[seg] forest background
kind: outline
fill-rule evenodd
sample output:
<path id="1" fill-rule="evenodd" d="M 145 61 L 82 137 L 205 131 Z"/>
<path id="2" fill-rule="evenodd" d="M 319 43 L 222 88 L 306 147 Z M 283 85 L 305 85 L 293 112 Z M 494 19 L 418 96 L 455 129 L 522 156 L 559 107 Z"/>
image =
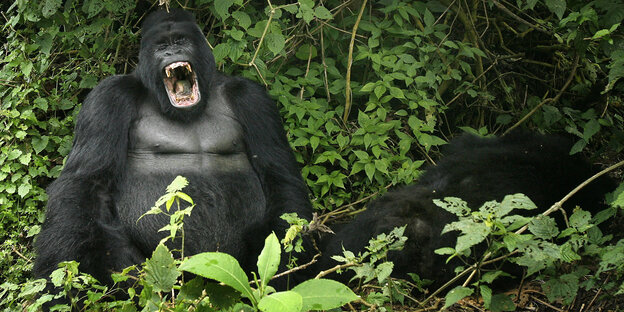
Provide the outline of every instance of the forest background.
<path id="1" fill-rule="evenodd" d="M 566 133 L 576 139 L 570 154 L 581 153 L 605 167 L 621 160 L 624 147 L 624 82 L 624 36 L 621 23 L 624 18 L 624 2 L 609 0 L 437 0 L 417 1 L 397 0 L 297 1 L 190 0 L 170 2 L 172 7 L 183 6 L 194 13 L 213 51 L 219 69 L 227 74 L 244 76 L 265 85 L 281 111 L 288 138 L 299 162 L 315 208 L 331 221 L 355 215 L 370 200 L 392 187 L 412 183 L 427 164 L 433 164 L 440 155 L 439 147 L 461 132 L 499 136 L 517 127 L 544 133 Z M 159 3 L 143 0 L 37 0 L 0 3 L 0 125 L 0 281 L 18 284 L 29 278 L 34 254 L 32 242 L 43 222 L 46 198 L 45 187 L 58 175 L 72 143 L 74 120 L 88 91 L 106 76 L 131 72 L 137 63 L 140 22 Z M 624 256 L 614 260 L 613 268 L 622 268 Z M 562 295 L 547 298 L 566 306 Z"/>

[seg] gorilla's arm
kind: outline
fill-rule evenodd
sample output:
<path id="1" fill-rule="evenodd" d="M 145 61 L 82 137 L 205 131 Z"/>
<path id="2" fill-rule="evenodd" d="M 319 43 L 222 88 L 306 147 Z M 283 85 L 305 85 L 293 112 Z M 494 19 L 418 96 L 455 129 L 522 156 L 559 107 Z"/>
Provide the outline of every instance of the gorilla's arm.
<path id="1" fill-rule="evenodd" d="M 36 243 L 38 254 L 34 270 L 38 277 L 47 277 L 60 261 L 75 260 L 80 262 L 80 269 L 93 275 L 101 281 L 108 281 L 110 273 L 104 272 L 103 268 L 120 268 L 137 262 L 126 259 L 132 257 L 132 249 L 117 225 L 116 213 L 112 198 L 113 186 L 125 163 L 129 127 L 139 96 L 143 89 L 139 82 L 130 76 L 115 76 L 105 80 L 90 92 L 78 116 L 73 145 L 65 166 L 59 177 L 49 187 L 47 191 L 49 197 L 45 221 Z"/>
<path id="2" fill-rule="evenodd" d="M 250 160 L 260 179 L 267 199 L 268 213 L 271 228 L 279 235 L 284 235 L 276 231 L 285 228 L 286 223 L 278 219 L 282 213 L 295 212 L 301 217 L 310 219 L 312 211 L 308 195 L 308 191 L 301 177 L 299 166 L 296 161 L 286 137 L 278 111 L 275 103 L 261 86 L 244 78 L 232 77 L 226 85 L 226 94 L 242 126 Z"/>

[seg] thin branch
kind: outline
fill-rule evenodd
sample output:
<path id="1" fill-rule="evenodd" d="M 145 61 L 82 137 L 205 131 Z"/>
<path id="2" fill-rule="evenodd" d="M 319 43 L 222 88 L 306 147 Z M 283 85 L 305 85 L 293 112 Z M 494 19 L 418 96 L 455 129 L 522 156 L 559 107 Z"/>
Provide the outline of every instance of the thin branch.
<path id="1" fill-rule="evenodd" d="M 272 280 L 289 274 L 306 268 L 311 265 L 317 262 L 318 257 L 322 256 L 320 255 L 322 254 L 318 253 L 313 257 L 314 258 L 307 263 L 296 267 L 278 274 L 274 275 L 271 279 Z"/>
<path id="2" fill-rule="evenodd" d="M 345 108 L 343 117 L 343 121 L 346 125 L 348 118 L 351 109 L 352 101 L 352 93 L 350 79 L 351 81 L 351 70 L 353 59 L 353 51 L 355 40 L 356 33 L 368 0 L 364 0 L 361 7 L 356 21 L 353 27 L 351 35 L 351 39 L 349 47 L 348 58 L 346 79 L 345 92 Z"/>
<path id="3" fill-rule="evenodd" d="M 495 6 L 496 6 L 504 12 L 521 23 L 524 24 L 529 27 L 536 30 L 549 35 L 553 34 L 549 31 L 532 24 L 512 12 L 506 7 L 500 3 L 496 0 L 492 0 Z"/>
<path id="4" fill-rule="evenodd" d="M 578 67 L 579 59 L 579 55 L 577 55 L 575 59 L 573 68 L 571 73 L 568 78 L 568 79 L 563 87 L 554 98 L 547 98 L 545 99 L 531 110 L 531 111 L 515 124 L 504 132 L 502 135 L 503 136 L 507 134 L 514 129 L 520 125 L 524 122 L 540 109 L 544 104 L 551 102 L 557 102 L 562 95 L 567 89 L 571 83 L 576 73 Z"/>
<path id="5" fill-rule="evenodd" d="M 338 265 L 327 270 L 319 272 L 314 279 L 319 279 L 325 276 L 338 270 L 348 268 L 354 266 L 358 266 L 359 264 L 353 262 L 349 262 L 344 264 Z"/>

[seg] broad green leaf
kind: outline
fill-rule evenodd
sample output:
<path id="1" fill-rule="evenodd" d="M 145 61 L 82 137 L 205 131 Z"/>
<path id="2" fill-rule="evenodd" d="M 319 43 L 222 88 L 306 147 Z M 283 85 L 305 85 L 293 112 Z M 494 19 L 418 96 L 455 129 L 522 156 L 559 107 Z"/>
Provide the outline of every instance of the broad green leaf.
<path id="1" fill-rule="evenodd" d="M 460 300 L 472 294 L 473 293 L 473 289 L 461 286 L 458 286 L 453 289 L 446 294 L 445 299 L 445 304 L 443 308 L 446 309 Z"/>
<path id="2" fill-rule="evenodd" d="M 32 188 L 33 187 L 29 184 L 21 184 L 18 188 L 18 195 L 23 198 L 25 196 L 29 193 Z"/>
<path id="3" fill-rule="evenodd" d="M 277 272 L 280 261 L 281 248 L 277 237 L 275 233 L 271 233 L 265 240 L 264 247 L 259 256 L 257 263 L 258 271 L 263 287 L 266 286 L 269 281 L 274 275 Z"/>
<path id="4" fill-rule="evenodd" d="M 258 304 L 259 310 L 269 312 L 297 312 L 302 311 L 302 296 L 298 293 L 294 291 L 287 291 L 281 292 L 274 293 L 261 299 Z"/>
<path id="5" fill-rule="evenodd" d="M 556 15 L 557 15 L 558 19 L 562 18 L 566 8 L 566 1 L 564 0 L 546 0 L 544 1 L 549 10 Z"/>
<path id="6" fill-rule="evenodd" d="M 251 288 L 248 283 L 248 277 L 242 269 L 236 259 L 230 255 L 218 252 L 207 252 L 195 255 L 184 261 L 180 266 L 180 270 L 188 272 L 221 282 L 241 292 L 243 296 L 253 300 L 253 293 Z"/>
<path id="7" fill-rule="evenodd" d="M 265 40 L 267 44 L 268 49 L 275 55 L 278 55 L 283 49 L 285 45 L 285 40 L 284 36 L 280 33 L 270 33 L 266 35 Z"/>
<path id="8" fill-rule="evenodd" d="M 62 4 L 62 0 L 45 0 L 44 2 L 43 0 L 42 15 L 46 18 L 47 18 L 53 15 L 60 8 Z"/>
<path id="9" fill-rule="evenodd" d="M 214 8 L 216 12 L 221 18 L 223 20 L 225 20 L 230 15 L 228 12 L 229 8 L 234 4 L 234 0 L 215 0 L 214 3 Z"/>
<path id="10" fill-rule="evenodd" d="M 344 285 L 336 281 L 325 279 L 312 279 L 302 283 L 293 288 L 292 291 L 299 293 L 303 300 L 303 304 L 302 311 L 315 310 L 327 310 L 337 308 L 345 304 L 359 299 L 351 289 Z"/>
<path id="11" fill-rule="evenodd" d="M 20 156 L 22 155 L 22 151 L 17 149 L 13 149 L 15 150 L 11 150 L 8 154 L 7 160 L 12 160 L 16 159 Z"/>
<path id="12" fill-rule="evenodd" d="M 33 147 L 33 148 L 37 154 L 44 150 L 47 146 L 49 141 L 49 137 L 47 136 L 42 136 L 40 137 L 34 137 L 31 142 Z"/>
<path id="13" fill-rule="evenodd" d="M 394 267 L 394 264 L 391 262 L 383 262 L 375 268 L 375 274 L 376 272 L 378 282 L 381 284 L 386 281 L 386 280 L 390 275 L 391 274 Z"/>
<path id="14" fill-rule="evenodd" d="M 167 292 L 171 291 L 177 279 L 181 274 L 181 272 L 177 270 L 173 257 L 166 246 L 162 245 L 158 245 L 154 251 L 151 259 L 147 259 L 145 263 L 146 281 L 151 287 L 152 285 L 154 291 L 159 292 Z"/>
<path id="15" fill-rule="evenodd" d="M 513 311 L 517 310 L 515 305 L 509 296 L 505 294 L 496 294 L 491 297 L 491 302 L 489 308 L 492 312 L 507 311 Z"/>
<path id="16" fill-rule="evenodd" d="M 590 138 L 600 130 L 600 125 L 597 119 L 592 119 L 585 124 L 583 134 L 583 139 L 588 142 Z"/>
<path id="17" fill-rule="evenodd" d="M 331 13 L 328 9 L 323 6 L 319 6 L 314 9 L 314 15 L 318 18 L 327 20 L 332 18 L 333 17 Z"/>
<path id="18" fill-rule="evenodd" d="M 233 18 L 237 20 L 240 26 L 246 30 L 251 24 L 251 20 L 248 14 L 242 11 L 236 11 L 231 14 Z"/>
<path id="19" fill-rule="evenodd" d="M 544 239 L 549 239 L 554 237 L 560 234 L 555 221 L 552 217 L 547 216 L 543 216 L 543 217 L 532 220 L 529 224 L 529 231 L 537 237 Z"/>

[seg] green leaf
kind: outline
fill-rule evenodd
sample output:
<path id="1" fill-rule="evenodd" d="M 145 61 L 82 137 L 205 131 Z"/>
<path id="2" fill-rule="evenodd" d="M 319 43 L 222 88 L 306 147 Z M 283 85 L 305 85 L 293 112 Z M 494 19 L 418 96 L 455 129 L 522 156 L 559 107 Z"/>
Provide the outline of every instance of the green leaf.
<path id="1" fill-rule="evenodd" d="M 159 292 L 170 292 L 178 278 L 181 274 L 181 272 L 177 270 L 173 257 L 166 246 L 161 244 L 157 246 L 152 255 L 152 259 L 147 259 L 145 263 L 146 281 L 151 287 L 152 285 L 154 291 Z"/>
<path id="2" fill-rule="evenodd" d="M 374 174 L 376 170 L 375 165 L 372 163 L 367 163 L 366 165 L 365 163 L 364 169 L 366 173 L 366 174 L 370 181 L 373 181 Z"/>
<path id="3" fill-rule="evenodd" d="M 251 24 L 251 20 L 248 14 L 242 11 L 236 11 L 231 14 L 233 18 L 237 20 L 239 24 L 239 26 L 245 29 L 246 31 Z"/>
<path id="4" fill-rule="evenodd" d="M 257 263 L 258 271 L 261 281 L 263 289 L 264 288 L 277 271 L 280 261 L 281 248 L 277 237 L 275 233 L 271 233 L 265 240 L 264 247 L 259 256 Z"/>
<path id="5" fill-rule="evenodd" d="M 269 49 L 274 55 L 278 55 L 283 49 L 285 45 L 285 40 L 284 36 L 280 33 L 269 33 L 268 35 L 267 33 L 265 40 Z"/>
<path id="6" fill-rule="evenodd" d="M 309 58 L 313 58 L 312 59 L 316 57 L 318 53 L 316 47 L 312 45 L 308 44 L 302 44 L 297 50 L 297 51 L 295 55 L 298 59 L 307 61 Z"/>
<path id="7" fill-rule="evenodd" d="M 176 178 L 168 185 L 166 189 L 167 193 L 174 193 L 180 191 L 188 185 L 188 181 L 185 177 L 181 176 L 176 176 Z"/>
<path id="8" fill-rule="evenodd" d="M 47 136 L 43 136 L 39 137 L 36 137 L 32 138 L 31 145 L 32 143 L 33 148 L 37 154 L 44 150 L 47 146 L 49 141 L 49 137 Z"/>
<path id="9" fill-rule="evenodd" d="M 319 6 L 314 9 L 314 14 L 317 18 L 327 20 L 332 19 L 333 17 L 331 13 L 328 9 L 323 6 Z"/>
<path id="10" fill-rule="evenodd" d="M 473 293 L 473 289 L 461 286 L 458 286 L 453 289 L 446 294 L 445 299 L 445 304 L 443 308 L 446 309 L 460 300 L 472 294 Z"/>
<path id="11" fill-rule="evenodd" d="M 63 1 L 59 0 L 45 0 L 43 3 L 42 11 L 42 15 L 46 18 L 48 18 L 57 12 L 57 11 L 61 6 Z"/>
<path id="12" fill-rule="evenodd" d="M 29 184 L 23 184 L 18 187 L 18 195 L 23 198 L 25 196 L 29 193 L 32 188 L 33 187 Z"/>
<path id="13" fill-rule="evenodd" d="M 600 130 L 600 125 L 597 119 L 592 119 L 585 124 L 583 134 L 583 139 L 588 142 L 590 138 Z"/>
<path id="14" fill-rule="evenodd" d="M 386 280 L 390 275 L 393 271 L 394 265 L 392 262 L 384 262 L 380 264 L 375 269 L 375 273 L 377 277 L 379 284 L 381 284 L 386 281 Z"/>
<path id="15" fill-rule="evenodd" d="M 229 8 L 234 4 L 234 0 L 215 0 L 214 3 L 214 8 L 216 12 L 221 18 L 223 20 L 225 20 L 230 15 L 228 12 Z"/>
<path id="16" fill-rule="evenodd" d="M 559 233 L 555 220 L 551 217 L 547 216 L 542 216 L 544 217 L 533 219 L 529 224 L 529 231 L 537 237 L 544 239 L 549 239 L 557 236 Z"/>
<path id="17" fill-rule="evenodd" d="M 586 141 L 581 139 L 582 140 L 578 140 L 572 147 L 569 153 L 571 155 L 573 155 L 582 151 L 585 146 L 587 145 L 587 143 Z"/>
<path id="18" fill-rule="evenodd" d="M 293 288 L 292 291 L 299 293 L 303 300 L 303 305 L 301 311 L 318 310 L 328 310 L 340 307 L 345 304 L 359 299 L 351 289 L 344 285 L 336 281 L 325 279 L 312 279 L 302 283 Z"/>
<path id="19" fill-rule="evenodd" d="M 7 160 L 14 160 L 18 158 L 18 157 L 22 155 L 22 151 L 17 149 L 13 149 L 15 150 L 11 150 L 8 154 Z"/>
<path id="20" fill-rule="evenodd" d="M 516 307 L 511 298 L 505 294 L 497 294 L 492 296 L 491 301 L 489 308 L 492 312 L 507 311 L 515 311 Z"/>
<path id="21" fill-rule="evenodd" d="M 272 312 L 297 312 L 302 311 L 302 297 L 299 293 L 292 291 L 285 291 L 283 292 L 277 292 L 265 297 L 260 300 L 258 306 L 259 310 L 263 311 Z"/>
<path id="22" fill-rule="evenodd" d="M 566 8 L 566 1 L 564 0 L 545 0 L 545 3 L 549 10 L 556 15 L 557 15 L 558 19 L 562 18 Z"/>
<path id="23" fill-rule="evenodd" d="M 248 283 L 248 278 L 235 258 L 227 254 L 216 252 L 207 252 L 192 256 L 183 262 L 180 266 L 180 270 L 185 271 L 224 283 L 242 293 L 242 295 L 253 301 L 253 292 Z"/>

